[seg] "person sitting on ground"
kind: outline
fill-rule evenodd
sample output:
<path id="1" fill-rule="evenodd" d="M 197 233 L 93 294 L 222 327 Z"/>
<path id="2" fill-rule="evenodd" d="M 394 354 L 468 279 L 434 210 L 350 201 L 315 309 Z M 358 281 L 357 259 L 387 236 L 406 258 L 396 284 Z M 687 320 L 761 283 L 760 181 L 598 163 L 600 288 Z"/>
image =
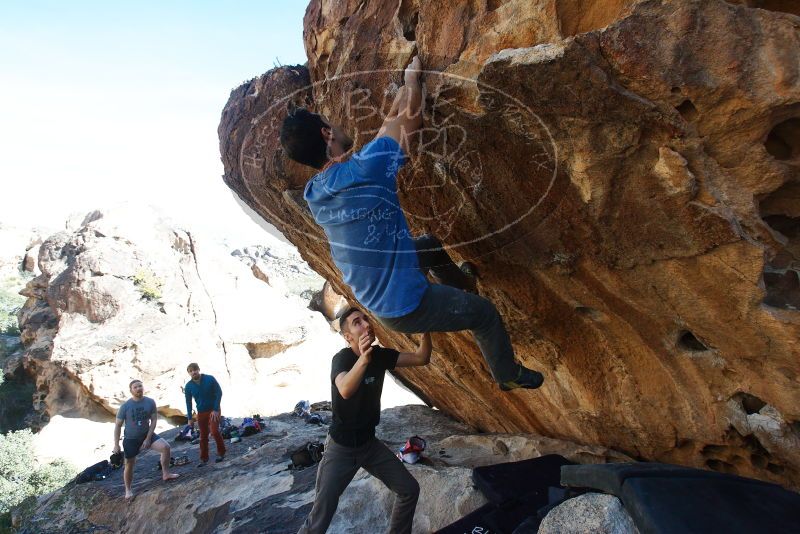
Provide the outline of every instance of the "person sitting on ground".
<path id="1" fill-rule="evenodd" d="M 187 371 L 191 378 L 184 388 L 188 421 L 191 426 L 195 423 L 192 414 L 192 401 L 193 397 L 197 406 L 197 419 L 200 435 L 200 462 L 199 467 L 205 466 L 209 459 L 209 430 L 215 441 L 217 452 L 216 463 L 224 460 L 226 450 L 223 438 L 220 432 L 220 411 L 222 392 L 221 388 L 213 375 L 201 374 L 198 363 L 192 363 L 187 366 Z"/>
<path id="2" fill-rule="evenodd" d="M 170 473 L 169 468 L 171 448 L 168 443 L 155 432 L 158 417 L 156 404 L 154 400 L 143 395 L 143 382 L 137 379 L 130 382 L 129 387 L 132 396 L 119 409 L 115 421 L 113 453 L 120 453 L 120 435 L 123 424 L 125 425 L 124 436 L 122 443 L 125 458 L 123 478 L 124 482 L 126 499 L 133 497 L 132 484 L 136 456 L 142 451 L 150 449 L 160 453 L 160 460 L 162 471 L 162 479 L 166 481 L 177 478 L 178 474 Z"/>
<path id="3" fill-rule="evenodd" d="M 367 314 L 356 308 L 346 308 L 338 317 L 340 332 L 349 345 L 333 356 L 331 372 L 331 393 L 333 418 L 325 445 L 323 458 L 317 470 L 315 500 L 312 510 L 298 533 L 325 533 L 338 506 L 339 498 L 359 469 L 363 468 L 385 484 L 396 496 L 391 517 L 389 533 L 410 533 L 419 492 L 419 484 L 387 446 L 375 437 L 375 429 L 380 419 L 380 402 L 385 372 L 398 367 L 423 366 L 429 363 L 432 349 L 430 333 L 423 334 L 418 350 L 412 353 L 374 346 L 375 336 Z"/>
<path id="4" fill-rule="evenodd" d="M 326 232 L 334 261 L 359 302 L 387 328 L 403 333 L 444 332 L 471 330 L 495 380 L 503 391 L 518 388 L 537 389 L 543 382 L 542 374 L 524 367 L 516 361 L 510 339 L 499 313 L 489 300 L 467 291 L 466 280 L 455 274 L 450 277 L 456 287 L 430 283 L 420 269 L 431 267 L 423 262 L 399 202 L 396 179 L 399 168 L 407 159 L 410 135 L 417 131 L 422 124 L 421 64 L 416 56 L 404 72 L 405 84 L 398 92 L 390 111 L 376 137 L 359 151 L 347 157 L 354 143 L 343 130 L 320 115 L 299 107 L 285 118 L 280 133 L 281 143 L 290 159 L 320 170 L 305 186 L 304 196 L 316 221 Z"/>

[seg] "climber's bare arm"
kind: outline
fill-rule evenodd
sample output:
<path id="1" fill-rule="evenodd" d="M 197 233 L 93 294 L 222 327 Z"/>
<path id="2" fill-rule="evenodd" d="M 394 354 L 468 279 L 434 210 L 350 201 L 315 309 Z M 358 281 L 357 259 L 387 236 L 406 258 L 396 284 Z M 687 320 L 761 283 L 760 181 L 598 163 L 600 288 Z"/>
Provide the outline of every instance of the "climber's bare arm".
<path id="1" fill-rule="evenodd" d="M 430 333 L 424 333 L 418 348 L 415 352 L 401 352 L 398 357 L 395 367 L 401 367 L 422 366 L 426 365 L 430 362 L 432 347 L 431 337 Z"/>
<path id="2" fill-rule="evenodd" d="M 414 133 L 422 126 L 422 89 L 420 80 L 421 70 L 421 62 L 416 55 L 405 71 L 404 78 L 405 84 L 398 92 L 387 117 L 384 121 L 376 137 L 388 136 L 396 140 L 406 154 L 409 154 L 409 144 L 408 137 Z"/>
<path id="3" fill-rule="evenodd" d="M 114 439 L 113 452 L 117 454 L 120 450 L 120 443 L 119 445 L 120 440 L 121 430 L 125 420 L 119 419 L 115 419 L 114 435 Z"/>
<path id="4" fill-rule="evenodd" d="M 401 105 L 405 104 L 407 97 L 407 93 L 408 89 L 407 86 L 403 85 L 399 89 L 393 101 L 392 105 L 388 114 L 384 120 L 384 125 L 390 121 L 396 118 Z"/>

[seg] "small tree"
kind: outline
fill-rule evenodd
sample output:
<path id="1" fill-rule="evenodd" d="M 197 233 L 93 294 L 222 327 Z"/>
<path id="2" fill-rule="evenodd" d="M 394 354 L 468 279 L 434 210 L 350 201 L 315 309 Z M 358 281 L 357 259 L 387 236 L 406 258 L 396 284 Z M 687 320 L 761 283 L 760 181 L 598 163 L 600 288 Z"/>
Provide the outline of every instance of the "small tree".
<path id="1" fill-rule="evenodd" d="M 4 514 L 30 496 L 38 496 L 52 491 L 61 487 L 75 476 L 76 470 L 66 461 L 59 459 L 49 464 L 41 465 L 37 462 L 34 454 L 33 435 L 29 428 L 21 431 L 9 432 L 4 435 L 0 434 L 0 514 Z"/>
<path id="2" fill-rule="evenodd" d="M 0 334 L 4 334 L 10 336 L 19 336 L 20 332 L 18 323 L 17 314 L 21 307 L 25 304 L 26 298 L 18 293 L 24 286 L 27 280 L 22 277 L 14 277 L 3 280 L 0 284 Z"/>
<path id="3" fill-rule="evenodd" d="M 151 301 L 156 301 L 160 299 L 162 295 L 161 291 L 163 286 L 163 283 L 153 272 L 146 269 L 139 269 L 134 275 L 133 279 L 134 285 L 138 288 L 144 299 Z"/>

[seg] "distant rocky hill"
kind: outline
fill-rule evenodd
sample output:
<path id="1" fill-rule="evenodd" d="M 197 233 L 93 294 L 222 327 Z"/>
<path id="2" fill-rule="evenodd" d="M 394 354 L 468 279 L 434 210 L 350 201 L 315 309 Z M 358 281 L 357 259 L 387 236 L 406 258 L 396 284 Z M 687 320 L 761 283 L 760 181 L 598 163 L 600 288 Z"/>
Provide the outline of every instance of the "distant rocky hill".
<path id="1" fill-rule="evenodd" d="M 119 405 L 129 396 L 128 384 L 133 377 L 144 380 L 147 395 L 155 398 L 162 416 L 180 423 L 186 409 L 181 386 L 187 381 L 186 365 L 194 361 L 220 381 L 224 392 L 223 409 L 228 415 L 271 414 L 289 410 L 299 399 L 329 397 L 328 369 L 330 356 L 344 344 L 323 316 L 307 308 L 312 295 L 323 288 L 324 280 L 307 267 L 292 246 L 265 235 L 264 243 L 232 250 L 175 225 L 156 212 L 131 206 L 92 212 L 70 229 L 45 238 L 37 259 L 42 272 L 22 291 L 28 298 L 18 317 L 24 351 L 5 363 L 6 375 L 23 374 L 32 377 L 36 384 L 35 416 L 30 418 L 31 427 L 39 430 L 54 416 L 110 422 Z"/>
<path id="2" fill-rule="evenodd" d="M 52 230 L 37 228 L 25 228 L 0 222 L 0 375 L 6 362 L 20 357 L 22 348 L 19 332 L 17 313 L 25 302 L 25 297 L 19 294 L 29 280 L 39 273 L 37 262 L 39 248 L 43 236 L 49 235 Z M 25 420 L 32 410 L 31 399 L 33 392 L 33 384 L 30 378 L 20 374 L 0 377 L 0 432 L 22 429 L 26 426 Z"/>

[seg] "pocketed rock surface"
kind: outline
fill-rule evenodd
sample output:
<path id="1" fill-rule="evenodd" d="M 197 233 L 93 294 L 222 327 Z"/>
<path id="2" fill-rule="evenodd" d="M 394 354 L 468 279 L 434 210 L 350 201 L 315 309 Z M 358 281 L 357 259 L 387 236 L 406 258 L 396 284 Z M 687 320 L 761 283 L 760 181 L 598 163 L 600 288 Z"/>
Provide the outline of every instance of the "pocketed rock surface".
<path id="1" fill-rule="evenodd" d="M 234 90 L 222 114 L 219 133 L 226 184 L 297 246 L 303 258 L 341 294 L 353 299 L 331 260 L 324 234 L 310 216 L 300 190 L 312 173 L 287 159 L 280 146 L 277 130 L 290 105 L 306 105 L 342 125 L 360 147 L 376 134 L 411 56 L 419 54 L 425 68 L 426 108 L 421 143 L 412 143 L 412 159 L 397 178 L 402 205 L 414 233 L 435 232 L 456 260 L 472 260 L 481 274 L 479 291 L 496 304 L 508 327 L 520 362 L 546 374 L 540 391 L 503 393 L 494 385 L 478 349 L 467 334 L 437 334 L 431 367 L 398 372 L 422 397 L 446 413 L 485 432 L 533 433 L 621 450 L 637 458 L 707 468 L 800 487 L 800 348 L 800 18 L 797 3 L 707 0 L 610 0 L 586 4 L 569 0 L 517 0 L 456 3 L 312 0 L 302 29 L 309 64 L 276 68 Z M 377 335 L 384 345 L 412 348 L 407 337 L 383 330 Z"/>

